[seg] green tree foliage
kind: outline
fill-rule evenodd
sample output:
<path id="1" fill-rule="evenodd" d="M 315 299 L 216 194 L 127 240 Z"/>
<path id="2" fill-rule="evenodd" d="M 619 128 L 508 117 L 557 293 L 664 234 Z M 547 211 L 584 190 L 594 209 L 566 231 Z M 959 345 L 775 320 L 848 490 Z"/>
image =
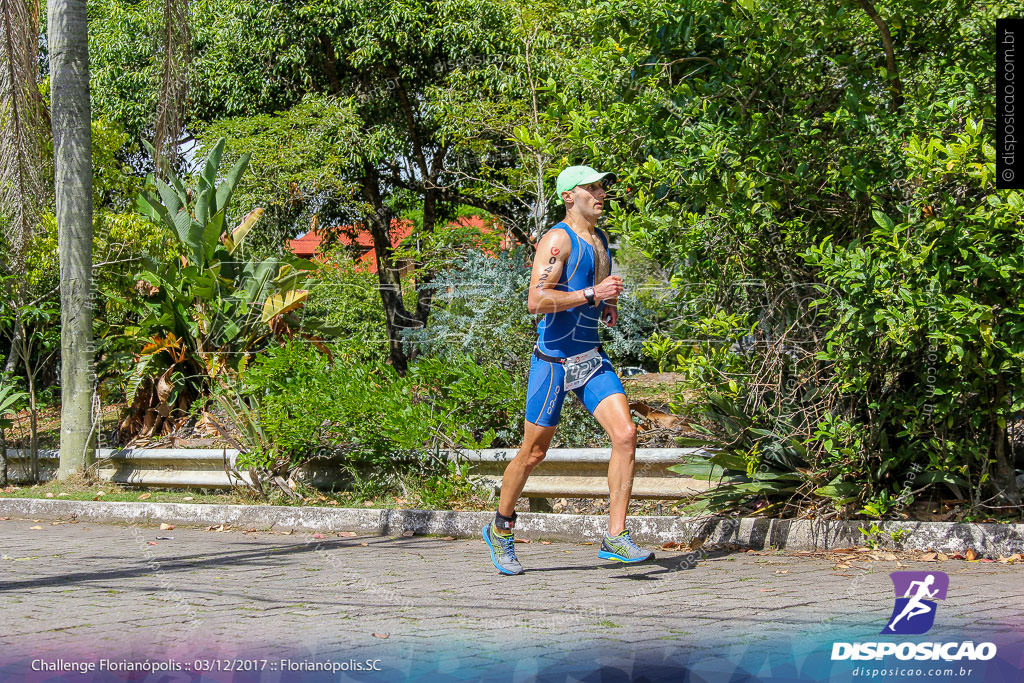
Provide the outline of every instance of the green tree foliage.
<path id="1" fill-rule="evenodd" d="M 860 476 L 884 484 L 888 471 L 903 472 L 911 462 L 919 461 L 927 468 L 913 483 L 946 482 L 978 503 L 983 490 L 1003 491 L 1002 503 L 1019 504 L 1007 425 L 1024 411 L 1024 348 L 1020 334 L 1024 329 L 1024 201 L 1018 191 L 995 191 L 995 151 L 983 138 L 981 120 L 971 121 L 954 139 L 910 137 L 905 154 L 916 187 L 908 204 L 900 206 L 896 219 L 879 209 L 873 213 L 875 225 L 868 237 L 839 247 L 827 240 L 805 254 L 808 261 L 822 269 L 825 297 L 817 302 L 828 319 L 836 321 L 828 331 L 820 358 L 832 364 L 837 389 L 846 404 L 847 433 L 860 439 L 850 459 L 858 463 Z M 829 458 L 854 444 L 849 436 L 822 428 Z"/>
<path id="2" fill-rule="evenodd" d="M 267 196 L 277 244 L 317 215 L 322 231 L 349 222 L 365 225 L 371 232 L 381 264 L 378 272 L 389 335 L 391 361 L 402 372 L 407 362 L 400 341 L 401 330 L 425 326 L 432 306 L 428 285 L 434 273 L 417 258 L 416 299 L 412 308 L 405 305 L 390 238 L 392 220 L 411 209 L 418 211 L 417 240 L 443 230 L 464 203 L 501 215 L 510 200 L 506 191 L 499 199 L 464 190 L 480 176 L 518 166 L 517 157 L 455 139 L 444 106 L 460 87 L 461 99 L 470 100 L 479 94 L 457 75 L 496 62 L 522 47 L 507 40 L 511 11 L 502 3 L 468 3 L 463 0 L 404 3 L 378 2 L 208 2 L 193 7 L 194 64 L 192 76 L 193 105 L 186 125 L 208 143 L 221 136 L 246 139 L 242 146 L 251 144 L 257 181 Z M 153 13 L 153 3 L 103 2 L 102 23 L 139 35 L 139 17 Z M 98 73 L 110 75 L 126 67 L 121 47 L 128 40 L 106 27 L 98 48 Z M 125 126 L 143 129 L 123 92 L 100 104 L 101 110 L 126 119 Z M 507 226 L 524 242 L 530 239 L 515 222 Z M 149 91 L 134 99 L 154 100 Z M 488 140 L 504 138 L 490 130 Z M 522 87 L 504 99 L 521 96 Z M 519 215 L 534 211 L 520 205 Z"/>
<path id="3" fill-rule="evenodd" d="M 687 372 L 706 399 L 703 409 L 738 460 L 717 463 L 741 485 L 786 475 L 793 485 L 747 486 L 714 500 L 718 508 L 766 497 L 824 508 L 904 493 L 910 463 L 929 468 L 902 502 L 909 502 L 932 482 L 952 482 L 950 449 L 963 476 L 969 468 L 982 500 L 999 491 L 1016 501 L 1005 437 L 997 419 L 1019 400 L 1019 387 L 991 385 L 1002 406 L 963 419 L 978 423 L 971 434 L 1004 473 L 996 487 L 981 479 L 986 467 L 968 465 L 959 436 L 940 432 L 925 439 L 902 406 L 907 396 L 847 386 L 834 360 L 848 356 L 878 365 L 871 378 L 925 373 L 917 338 L 901 340 L 917 350 L 908 357 L 857 350 L 875 328 L 855 326 L 864 317 L 838 318 L 838 306 L 811 305 L 821 296 L 816 285 L 827 277 L 834 291 L 845 292 L 873 261 L 852 262 L 838 275 L 830 262 L 802 258 L 827 238 L 835 250 L 871 243 L 879 228 L 875 215 L 899 216 L 921 201 L 919 185 L 934 183 L 928 206 L 956 205 L 962 210 L 944 221 L 944 229 L 960 235 L 990 190 L 950 182 L 949 171 L 932 181 L 903 153 L 912 138 L 945 141 L 964 131 L 969 120 L 991 121 L 991 42 L 995 17 L 1005 15 L 1006 3 L 979 5 L 958 0 L 941 3 L 723 3 L 698 0 L 681 3 L 599 3 L 592 8 L 595 28 L 575 76 L 558 83 L 550 113 L 569 134 L 568 162 L 586 161 L 597 167 L 621 170 L 617 197 L 610 204 L 610 228 L 670 272 L 676 303 L 662 312 L 659 333 L 647 347 L 665 368 Z M 998 281 L 962 293 L 976 309 L 1010 305 L 1014 296 Z M 993 268 L 1013 267 L 1013 252 L 1003 248 Z M 982 376 L 959 360 L 949 376 Z M 982 163 L 979 146 L 968 163 Z"/>

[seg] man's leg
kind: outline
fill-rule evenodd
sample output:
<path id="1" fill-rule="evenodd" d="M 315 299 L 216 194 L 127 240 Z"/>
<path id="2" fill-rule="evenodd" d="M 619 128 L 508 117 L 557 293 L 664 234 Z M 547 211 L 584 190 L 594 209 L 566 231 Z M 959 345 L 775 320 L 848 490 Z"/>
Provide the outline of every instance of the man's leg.
<path id="1" fill-rule="evenodd" d="M 544 458 L 552 440 L 556 426 L 544 427 L 525 420 L 524 435 L 524 441 L 518 453 L 508 464 L 503 475 L 498 511 L 502 516 L 511 517 L 514 511 L 515 504 L 521 494 L 530 473 Z"/>
<path id="2" fill-rule="evenodd" d="M 594 416 L 606 431 L 612 443 L 608 474 L 610 504 L 608 534 L 613 537 L 625 529 L 625 520 L 632 487 L 635 460 L 636 438 L 636 427 L 632 420 L 626 396 L 621 393 L 615 393 L 603 398 L 594 411 Z"/>
<path id="3" fill-rule="evenodd" d="M 513 531 L 515 513 L 514 506 L 522 491 L 530 472 L 544 458 L 556 426 L 545 427 L 526 421 L 524 432 L 524 442 L 518 454 L 506 467 L 503 477 L 498 509 L 494 521 L 487 523 L 480 532 L 489 548 L 492 562 L 501 573 L 509 575 L 522 574 L 523 568 L 516 555 Z"/>

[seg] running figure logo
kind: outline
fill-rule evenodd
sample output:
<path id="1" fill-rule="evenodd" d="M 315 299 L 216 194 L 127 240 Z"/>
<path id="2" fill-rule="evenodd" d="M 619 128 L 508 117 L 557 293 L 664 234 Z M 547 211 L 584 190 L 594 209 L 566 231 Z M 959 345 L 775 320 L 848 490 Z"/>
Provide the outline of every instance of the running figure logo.
<path id="1" fill-rule="evenodd" d="M 881 634 L 917 635 L 926 633 L 933 626 L 936 609 L 936 600 L 945 600 L 949 582 L 948 576 L 942 572 L 911 572 L 894 572 L 890 574 L 894 586 L 896 598 L 894 608 L 887 626 L 882 630 Z"/>

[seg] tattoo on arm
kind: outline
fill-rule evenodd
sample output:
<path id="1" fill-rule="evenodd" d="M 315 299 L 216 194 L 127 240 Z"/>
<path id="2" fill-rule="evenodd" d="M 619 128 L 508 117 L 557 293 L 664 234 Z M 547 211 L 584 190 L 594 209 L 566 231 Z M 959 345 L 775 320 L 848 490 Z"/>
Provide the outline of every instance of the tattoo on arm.
<path id="1" fill-rule="evenodd" d="M 538 289 L 543 289 L 552 271 L 557 260 L 556 257 L 560 251 L 557 247 L 552 247 L 550 251 L 551 255 L 549 258 L 547 267 L 543 270 L 536 287 Z"/>

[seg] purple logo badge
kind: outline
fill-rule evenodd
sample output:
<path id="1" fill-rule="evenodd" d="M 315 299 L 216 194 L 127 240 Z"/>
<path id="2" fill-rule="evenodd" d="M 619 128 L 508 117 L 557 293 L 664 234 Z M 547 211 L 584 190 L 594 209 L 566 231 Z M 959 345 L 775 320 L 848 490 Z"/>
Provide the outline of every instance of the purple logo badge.
<path id="1" fill-rule="evenodd" d="M 936 609 L 936 600 L 945 600 L 949 582 L 948 576 L 943 572 L 906 571 L 890 573 L 894 586 L 896 598 L 892 614 L 886 627 L 882 630 L 881 634 L 917 635 L 926 633 L 933 626 Z"/>

